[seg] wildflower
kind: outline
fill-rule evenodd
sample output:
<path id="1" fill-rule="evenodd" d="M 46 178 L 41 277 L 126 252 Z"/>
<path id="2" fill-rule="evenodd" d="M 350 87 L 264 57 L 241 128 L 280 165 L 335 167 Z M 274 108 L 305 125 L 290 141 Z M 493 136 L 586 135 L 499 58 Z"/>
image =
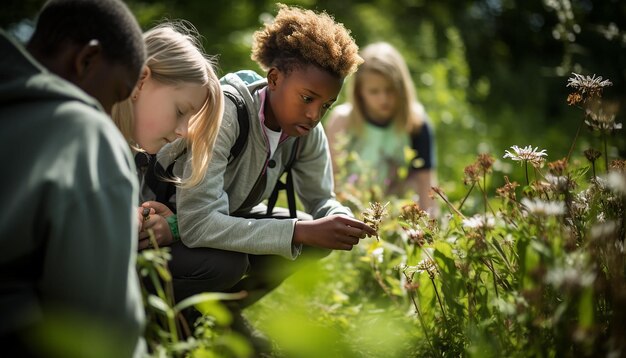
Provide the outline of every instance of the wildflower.
<path id="1" fill-rule="evenodd" d="M 556 176 L 551 174 L 547 174 L 545 178 L 546 180 L 555 191 L 563 193 L 571 189 L 573 189 L 576 184 L 570 177 L 566 176 Z"/>
<path id="2" fill-rule="evenodd" d="M 371 252 L 371 256 L 373 260 L 379 263 L 382 263 L 383 261 L 384 248 L 382 247 L 378 247 Z"/>
<path id="3" fill-rule="evenodd" d="M 423 231 L 419 229 L 404 229 L 408 237 L 409 242 L 411 242 L 418 246 L 418 247 L 422 247 L 426 242 L 426 237 L 424 231 Z"/>
<path id="4" fill-rule="evenodd" d="M 551 162 L 547 164 L 549 169 L 550 173 L 556 176 L 560 176 L 564 173 L 565 173 L 567 166 L 567 158 L 562 158 L 562 159 Z"/>
<path id="5" fill-rule="evenodd" d="M 401 216 L 406 222 L 410 223 L 415 224 L 419 223 L 420 219 L 429 217 L 427 212 L 421 209 L 418 204 L 414 203 L 407 205 L 403 206 L 401 210 Z"/>
<path id="6" fill-rule="evenodd" d="M 482 170 L 483 173 L 488 173 L 490 172 L 494 162 L 495 162 L 495 158 L 489 154 L 487 153 L 483 153 L 479 155 L 477 159 L 477 163 Z"/>
<path id="7" fill-rule="evenodd" d="M 608 112 L 601 107 L 595 109 L 586 109 L 587 118 L 585 122 L 589 128 L 593 130 L 609 132 L 609 133 L 622 128 L 622 123 L 615 123 L 615 114 Z"/>
<path id="8" fill-rule="evenodd" d="M 602 91 L 604 87 L 610 86 L 613 84 L 608 80 L 603 80 L 601 76 L 596 77 L 596 75 L 588 76 L 583 76 L 579 74 L 572 73 L 573 76 L 568 79 L 567 87 L 571 87 L 576 91 L 569 95 L 567 100 L 569 105 L 574 105 L 582 102 L 583 103 L 592 98 L 601 97 Z"/>
<path id="9" fill-rule="evenodd" d="M 427 272 L 431 280 L 434 278 L 437 272 L 437 268 L 435 263 L 431 258 L 427 258 L 420 261 L 417 265 L 417 271 L 422 272 Z"/>
<path id="10" fill-rule="evenodd" d="M 374 202 L 375 203 L 370 203 L 370 207 L 363 213 L 364 220 L 362 220 L 376 231 L 378 231 L 380 223 L 382 220 L 383 216 L 387 215 L 386 207 L 389 203 L 382 205 L 380 203 Z M 376 237 L 378 241 L 379 239 L 378 233 Z"/>
<path id="11" fill-rule="evenodd" d="M 485 215 L 476 215 L 469 218 L 463 219 L 462 223 L 464 227 L 471 229 L 492 228 L 495 226 L 495 218 L 491 215 L 483 216 Z"/>
<path id="12" fill-rule="evenodd" d="M 548 156 L 545 149 L 538 151 L 538 147 L 533 148 L 529 144 L 527 147 L 521 148 L 515 145 L 511 147 L 512 152 L 506 150 L 503 158 L 510 158 L 515 161 L 526 162 L 530 162 L 533 166 L 538 167 L 542 164 L 545 160 L 544 156 Z"/>
<path id="13" fill-rule="evenodd" d="M 610 169 L 613 171 L 622 172 L 622 173 L 626 172 L 626 160 L 622 160 L 616 159 L 617 160 L 612 160 L 610 164 Z"/>
<path id="14" fill-rule="evenodd" d="M 607 177 L 607 186 L 613 191 L 617 193 L 621 193 L 622 195 L 626 195 L 626 173 L 620 173 L 616 171 L 610 171 Z"/>
<path id="15" fill-rule="evenodd" d="M 591 148 L 584 151 L 584 153 L 585 157 L 591 162 L 593 162 L 601 156 L 601 152 L 593 148 Z"/>
<path id="16" fill-rule="evenodd" d="M 508 176 L 504 177 L 506 183 L 505 185 L 497 189 L 496 190 L 497 195 L 501 196 L 502 198 L 507 199 L 511 201 L 516 201 L 516 198 L 515 189 L 520 185 L 516 182 L 510 182 Z"/>
<path id="17" fill-rule="evenodd" d="M 596 275 L 592 272 L 581 268 L 578 266 L 582 266 L 582 263 L 577 263 L 568 263 L 567 265 L 559 266 L 549 270 L 546 275 L 545 278 L 546 283 L 550 284 L 559 289 L 573 289 L 581 287 L 588 287 L 594 283 Z"/>
<path id="18" fill-rule="evenodd" d="M 538 216 L 554 216 L 563 215 L 565 212 L 565 205 L 563 202 L 553 201 L 545 201 L 536 198 L 532 200 L 525 198 L 521 202 L 527 211 L 527 212 Z"/>
<path id="19" fill-rule="evenodd" d="M 469 165 L 464 168 L 464 175 L 465 173 L 464 184 L 467 185 L 476 183 L 480 180 L 480 176 L 479 169 L 477 163 L 474 163 Z"/>

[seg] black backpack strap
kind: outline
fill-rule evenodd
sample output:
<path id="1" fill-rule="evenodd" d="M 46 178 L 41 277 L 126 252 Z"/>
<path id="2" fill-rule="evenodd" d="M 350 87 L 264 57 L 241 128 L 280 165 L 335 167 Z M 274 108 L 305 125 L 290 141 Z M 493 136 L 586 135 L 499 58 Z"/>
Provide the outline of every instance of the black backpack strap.
<path id="1" fill-rule="evenodd" d="M 239 134 L 234 144 L 231 148 L 229 157 L 228 158 L 228 163 L 231 163 L 243 150 L 247 142 L 248 135 L 250 126 L 248 112 L 244 100 L 239 96 L 228 91 L 223 91 L 224 95 L 232 101 L 235 105 L 237 109 L 237 118 L 239 126 Z"/>
<path id="2" fill-rule="evenodd" d="M 173 173 L 174 166 L 177 160 L 187 152 L 185 148 L 166 169 L 158 162 L 155 154 L 149 155 L 149 160 L 144 178 L 147 185 L 155 195 L 155 200 L 166 205 L 172 212 L 176 213 L 176 207 L 170 201 L 171 197 L 176 193 L 176 186 L 174 182 L 175 176 Z"/>
<path id="3" fill-rule="evenodd" d="M 294 142 L 293 147 L 283 173 L 287 173 L 285 184 L 279 180 L 278 180 L 274 188 L 272 193 L 268 199 L 267 211 L 266 215 L 271 216 L 278 197 L 279 191 L 285 189 L 287 194 L 287 199 L 290 216 L 292 218 L 297 218 L 295 194 L 295 190 L 293 182 L 292 171 L 292 167 L 297 157 L 299 149 L 299 142 L 300 138 L 296 138 Z"/>

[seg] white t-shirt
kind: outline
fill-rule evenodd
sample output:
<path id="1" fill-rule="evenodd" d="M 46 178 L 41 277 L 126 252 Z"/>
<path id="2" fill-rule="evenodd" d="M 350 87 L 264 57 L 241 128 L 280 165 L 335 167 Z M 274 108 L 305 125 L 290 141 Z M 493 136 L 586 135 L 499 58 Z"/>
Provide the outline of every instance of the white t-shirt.
<path id="1" fill-rule="evenodd" d="M 278 132 L 272 130 L 266 127 L 265 128 L 265 132 L 269 142 L 270 152 L 270 158 L 272 158 L 273 154 L 275 151 L 278 145 L 279 141 L 281 137 L 282 131 Z"/>

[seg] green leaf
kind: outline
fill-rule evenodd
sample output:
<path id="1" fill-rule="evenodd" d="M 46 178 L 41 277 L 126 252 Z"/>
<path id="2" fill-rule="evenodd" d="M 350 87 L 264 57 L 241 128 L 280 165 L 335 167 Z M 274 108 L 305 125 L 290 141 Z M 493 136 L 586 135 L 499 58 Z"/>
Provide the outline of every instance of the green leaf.
<path id="1" fill-rule="evenodd" d="M 582 327 L 589 328 L 593 325 L 594 315 L 593 289 L 592 287 L 587 287 L 582 292 L 579 304 L 579 322 Z"/>
<path id="2" fill-rule="evenodd" d="M 207 292 L 194 295 L 185 299 L 174 306 L 174 311 L 179 312 L 189 307 L 198 305 L 206 302 L 228 300 L 237 300 L 242 298 L 246 296 L 246 291 L 242 291 L 237 293 L 229 293 Z"/>
<path id="3" fill-rule="evenodd" d="M 148 296 L 148 304 L 158 312 L 170 318 L 174 316 L 174 312 L 170 306 L 161 298 L 155 295 L 152 294 Z"/>

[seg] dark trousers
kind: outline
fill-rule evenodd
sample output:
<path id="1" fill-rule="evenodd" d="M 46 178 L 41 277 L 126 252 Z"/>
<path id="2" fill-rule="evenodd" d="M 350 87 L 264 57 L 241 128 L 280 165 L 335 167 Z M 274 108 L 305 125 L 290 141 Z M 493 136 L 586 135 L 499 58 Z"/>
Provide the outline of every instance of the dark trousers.
<path id="1" fill-rule="evenodd" d="M 303 247 L 302 253 L 295 261 L 287 259 L 277 255 L 255 255 L 209 248 L 188 248 L 180 241 L 171 246 L 172 259 L 169 264 L 169 268 L 172 274 L 175 298 L 178 301 L 201 292 L 238 292 L 244 290 L 249 294 L 237 303 L 240 309 L 249 306 L 282 283 L 289 276 L 304 266 L 309 265 L 328 255 L 330 250 L 319 249 L 311 247 Z M 234 216 L 257 219 L 264 218 L 286 219 L 290 216 L 288 210 L 281 208 L 275 208 L 271 215 L 267 215 L 265 206 L 261 205 L 254 208 L 250 212 L 238 213 Z M 302 220 L 312 220 L 311 216 L 302 212 L 298 212 L 298 218 Z"/>

